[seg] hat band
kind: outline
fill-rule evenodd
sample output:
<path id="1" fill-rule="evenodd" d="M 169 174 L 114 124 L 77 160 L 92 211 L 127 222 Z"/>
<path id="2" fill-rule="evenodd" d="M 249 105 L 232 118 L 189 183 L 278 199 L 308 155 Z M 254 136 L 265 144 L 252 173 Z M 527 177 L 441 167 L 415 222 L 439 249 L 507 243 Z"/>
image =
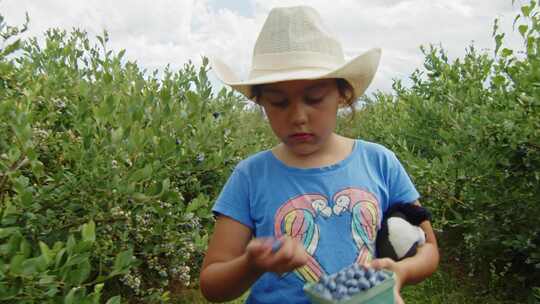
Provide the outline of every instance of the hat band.
<path id="1" fill-rule="evenodd" d="M 294 52 L 260 54 L 253 57 L 252 66 L 252 70 L 286 70 L 300 68 L 316 68 L 333 69 L 339 67 L 345 62 L 344 58 L 321 53 L 300 51 Z"/>

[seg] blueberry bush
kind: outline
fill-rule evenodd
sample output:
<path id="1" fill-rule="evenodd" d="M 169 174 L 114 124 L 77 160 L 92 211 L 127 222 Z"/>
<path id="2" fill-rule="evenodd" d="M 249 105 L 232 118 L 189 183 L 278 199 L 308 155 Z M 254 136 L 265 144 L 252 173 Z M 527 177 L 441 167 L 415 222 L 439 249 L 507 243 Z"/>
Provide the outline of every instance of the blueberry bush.
<path id="1" fill-rule="evenodd" d="M 106 299 L 118 304 L 122 299 L 130 301 L 161 302 L 170 298 L 169 292 L 188 287 L 195 282 L 212 220 L 210 205 L 235 163 L 247 154 L 262 148 L 268 141 L 263 139 L 267 133 L 244 127 L 260 120 L 260 113 L 249 109 L 230 91 L 213 92 L 207 77 L 207 61 L 199 69 L 189 62 L 176 73 L 167 68 L 158 80 L 158 72 L 141 71 L 135 63 L 123 59 L 124 51 L 115 53 L 107 49 L 107 32 L 97 38 L 98 44 L 92 45 L 85 32 L 76 29 L 69 33 L 55 29 L 47 31 L 43 45 L 34 38 L 23 40 L 17 38 L 26 27 L 13 27 L 0 22 L 1 43 L 0 56 L 0 301 L 28 303 L 99 303 Z"/>
<path id="2" fill-rule="evenodd" d="M 480 52 L 473 46 L 469 47 L 464 57 L 450 61 L 443 48 L 434 46 L 422 47 L 425 57 L 424 67 L 415 71 L 410 78 L 412 85 L 406 87 L 399 81 L 394 82 L 392 94 L 379 92 L 365 101 L 366 105 L 353 121 L 344 121 L 340 127 L 345 134 L 366 138 L 382 143 L 395 151 L 405 165 L 422 195 L 421 201 L 434 212 L 435 226 L 444 235 L 453 235 L 454 241 L 444 254 L 452 254 L 464 261 L 470 275 L 487 274 L 492 288 L 506 290 L 510 294 L 532 294 L 540 279 L 540 175 L 540 11 L 538 2 L 532 1 L 523 7 L 513 23 L 523 39 L 523 51 L 516 51 L 504 46 L 504 33 L 499 32 L 498 21 L 494 23 L 493 37 L 495 46 L 493 51 Z"/>

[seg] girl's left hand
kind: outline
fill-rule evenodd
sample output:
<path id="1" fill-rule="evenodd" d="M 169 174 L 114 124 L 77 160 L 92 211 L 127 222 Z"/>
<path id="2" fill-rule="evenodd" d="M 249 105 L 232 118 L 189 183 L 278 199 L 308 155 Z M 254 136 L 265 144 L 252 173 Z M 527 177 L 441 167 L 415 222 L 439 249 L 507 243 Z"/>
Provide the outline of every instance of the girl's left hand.
<path id="1" fill-rule="evenodd" d="M 400 264 L 389 258 L 383 258 L 379 259 L 375 259 L 370 262 L 366 263 L 364 266 L 371 268 L 377 269 L 381 269 L 383 268 L 391 271 L 395 273 L 395 283 L 394 290 L 395 304 L 403 304 L 405 303 L 400 294 L 401 286 L 402 288 L 404 277 L 404 271 L 401 269 Z"/>

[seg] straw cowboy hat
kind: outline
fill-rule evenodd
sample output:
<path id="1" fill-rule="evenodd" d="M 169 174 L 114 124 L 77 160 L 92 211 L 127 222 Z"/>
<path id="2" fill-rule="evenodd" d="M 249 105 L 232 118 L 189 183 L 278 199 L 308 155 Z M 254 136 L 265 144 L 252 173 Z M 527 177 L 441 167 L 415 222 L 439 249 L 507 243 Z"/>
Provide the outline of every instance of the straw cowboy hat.
<path id="1" fill-rule="evenodd" d="M 377 48 L 370 50 L 346 62 L 344 57 L 342 48 L 338 40 L 331 35 L 322 22 L 321 18 L 317 11 L 310 7 L 304 6 L 276 8 L 271 10 L 264 24 L 255 44 L 250 72 L 247 80 L 240 80 L 225 63 L 216 58 L 210 58 L 212 68 L 222 82 L 228 85 L 248 98 L 252 97 L 251 89 L 253 85 L 303 79 L 342 78 L 348 81 L 353 88 L 356 96 L 361 96 L 372 80 L 379 64 L 381 51 Z"/>

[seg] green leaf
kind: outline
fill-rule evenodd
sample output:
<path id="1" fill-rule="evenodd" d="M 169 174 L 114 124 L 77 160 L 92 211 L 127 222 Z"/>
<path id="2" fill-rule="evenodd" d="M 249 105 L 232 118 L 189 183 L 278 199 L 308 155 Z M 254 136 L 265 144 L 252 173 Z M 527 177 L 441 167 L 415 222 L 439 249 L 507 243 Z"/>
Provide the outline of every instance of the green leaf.
<path id="1" fill-rule="evenodd" d="M 492 37 L 496 37 L 494 36 L 498 33 L 499 25 L 499 20 L 497 17 L 494 21 L 494 23 L 492 33 Z"/>
<path id="2" fill-rule="evenodd" d="M 125 54 L 126 50 L 125 49 L 121 49 L 118 54 L 117 56 L 118 60 L 121 60 Z"/>
<path id="3" fill-rule="evenodd" d="M 189 203 L 186 209 L 186 212 L 194 212 L 205 206 L 208 202 L 208 200 L 206 196 L 201 194 L 201 195 L 198 196 Z"/>
<path id="4" fill-rule="evenodd" d="M 139 202 L 146 202 L 152 199 L 148 196 L 144 194 L 140 193 L 134 193 L 133 195 L 133 199 Z"/>
<path id="5" fill-rule="evenodd" d="M 527 5 L 525 5 L 521 7 L 521 10 L 523 14 L 525 17 L 529 17 L 530 13 L 532 9 L 532 7 Z"/>
<path id="6" fill-rule="evenodd" d="M 63 248 L 57 252 L 55 259 L 55 267 L 58 268 L 59 268 L 62 263 L 63 259 L 64 256 L 67 251 L 66 248 Z"/>
<path id="7" fill-rule="evenodd" d="M 495 49 L 495 54 L 497 54 L 502 44 L 503 39 L 505 35 L 504 33 L 500 33 L 502 34 L 497 34 L 495 37 L 496 46 Z"/>
<path id="8" fill-rule="evenodd" d="M 104 286 L 104 283 L 100 283 L 95 285 L 93 293 L 90 295 L 92 303 L 95 304 L 99 304 L 100 302 L 101 292 Z"/>
<path id="9" fill-rule="evenodd" d="M 48 275 L 44 274 L 46 275 L 42 275 L 40 280 L 37 282 L 42 285 L 46 285 L 54 282 L 56 278 L 56 276 L 52 275 Z"/>
<path id="10" fill-rule="evenodd" d="M 519 31 L 522 37 L 525 37 L 525 34 L 528 29 L 528 26 L 526 25 L 520 25 L 518 28 Z"/>
<path id="11" fill-rule="evenodd" d="M 520 18 L 522 16 L 518 14 L 515 18 L 513 22 L 513 26 L 512 27 L 514 31 L 515 29 L 515 25 Z"/>
<path id="12" fill-rule="evenodd" d="M 0 228 L 0 239 L 2 239 L 11 235 L 14 233 L 21 231 L 19 227 L 3 227 L 5 228 Z"/>
<path id="13" fill-rule="evenodd" d="M 13 274 L 18 275 L 20 275 L 21 274 L 23 270 L 22 265 L 25 260 L 26 260 L 25 256 L 21 255 L 22 254 L 17 254 L 11 259 L 10 264 L 10 270 Z"/>
<path id="14" fill-rule="evenodd" d="M 192 106 L 198 105 L 200 99 L 199 95 L 198 95 L 192 91 L 187 91 L 186 94 L 185 94 L 189 102 Z"/>
<path id="15" fill-rule="evenodd" d="M 27 257 L 31 256 L 32 252 L 32 248 L 31 245 L 26 239 L 22 238 L 21 240 L 19 252 L 22 254 L 26 257 Z"/>
<path id="16" fill-rule="evenodd" d="M 91 266 L 90 262 L 86 260 L 87 261 L 83 261 L 77 265 L 77 267 L 67 272 L 65 276 L 65 281 L 70 283 L 74 285 L 79 285 L 84 283 L 88 278 L 90 274 L 91 270 Z"/>
<path id="17" fill-rule="evenodd" d="M 120 273 L 124 271 L 129 269 L 129 268 L 135 260 L 132 249 L 129 249 L 122 252 L 121 252 L 116 256 L 113 268 L 113 271 L 116 272 Z"/>
<path id="18" fill-rule="evenodd" d="M 55 283 L 55 285 L 49 286 L 47 292 L 44 294 L 51 298 L 55 296 L 59 291 L 58 287 Z"/>
<path id="19" fill-rule="evenodd" d="M 88 252 L 80 254 L 75 254 L 71 256 L 69 256 L 64 266 L 68 267 L 69 266 L 77 265 L 85 262 L 88 261 L 89 258 L 91 254 Z"/>
<path id="20" fill-rule="evenodd" d="M 94 242 L 96 238 L 95 235 L 95 223 L 93 220 L 89 220 L 91 221 L 87 223 L 82 225 L 82 239 L 83 241 Z"/>
<path id="21" fill-rule="evenodd" d="M 106 72 L 105 72 L 103 76 L 103 79 L 106 84 L 110 84 L 113 80 L 113 78 L 111 74 Z"/>
<path id="22" fill-rule="evenodd" d="M 111 132 L 111 141 L 113 144 L 117 144 L 121 141 L 124 132 L 122 127 L 119 127 Z"/>
<path id="23" fill-rule="evenodd" d="M 39 242 L 39 246 L 43 257 L 48 266 L 49 262 L 50 263 L 52 258 L 54 254 L 44 242 L 40 241 Z"/>
<path id="24" fill-rule="evenodd" d="M 93 242 L 81 240 L 82 241 L 77 242 L 76 246 L 75 247 L 75 252 L 81 253 L 84 252 L 90 251 L 93 247 Z"/>
<path id="25" fill-rule="evenodd" d="M 73 287 L 68 293 L 64 299 L 64 304 L 75 304 L 75 294 L 80 287 Z"/>
<path id="26" fill-rule="evenodd" d="M 501 52 L 501 56 L 506 57 L 508 57 L 512 55 L 513 54 L 513 50 L 506 48 L 504 48 Z"/>
<path id="27" fill-rule="evenodd" d="M 152 173 L 152 166 L 149 164 L 148 163 L 145 167 L 136 171 L 131 175 L 130 179 L 134 181 L 142 181 L 146 180 L 151 177 Z"/>
<path id="28" fill-rule="evenodd" d="M 46 265 L 44 259 L 39 258 L 41 257 L 37 257 L 35 258 L 31 258 L 24 261 L 23 262 L 21 266 L 22 267 L 21 272 L 21 274 L 28 276 L 33 275 L 37 273 L 46 269 Z"/>
<path id="29" fill-rule="evenodd" d="M 14 52 L 19 49 L 20 49 L 21 45 L 21 41 L 22 40 L 18 39 L 16 41 L 10 44 L 2 50 L 1 49 L 0 58 L 3 57 L 4 57 Z"/>
<path id="30" fill-rule="evenodd" d="M 73 235 L 69 235 L 68 240 L 66 244 L 66 248 L 68 253 L 68 255 L 72 255 L 75 247 L 76 243 L 75 239 Z"/>
<path id="31" fill-rule="evenodd" d="M 13 234 L 12 234 L 7 243 L 5 244 L 0 245 L 0 254 L 7 256 L 10 256 L 18 252 L 19 252 L 20 245 L 22 238 L 21 234 L 18 232 Z"/>
<path id="32" fill-rule="evenodd" d="M 18 196 L 20 199 L 22 205 L 26 207 L 30 207 L 32 204 L 33 200 L 33 196 L 31 191 L 29 191 L 25 190 L 25 191 L 19 193 Z"/>
<path id="33" fill-rule="evenodd" d="M 105 303 L 108 304 L 121 304 L 121 296 L 115 296 L 111 298 Z"/>

